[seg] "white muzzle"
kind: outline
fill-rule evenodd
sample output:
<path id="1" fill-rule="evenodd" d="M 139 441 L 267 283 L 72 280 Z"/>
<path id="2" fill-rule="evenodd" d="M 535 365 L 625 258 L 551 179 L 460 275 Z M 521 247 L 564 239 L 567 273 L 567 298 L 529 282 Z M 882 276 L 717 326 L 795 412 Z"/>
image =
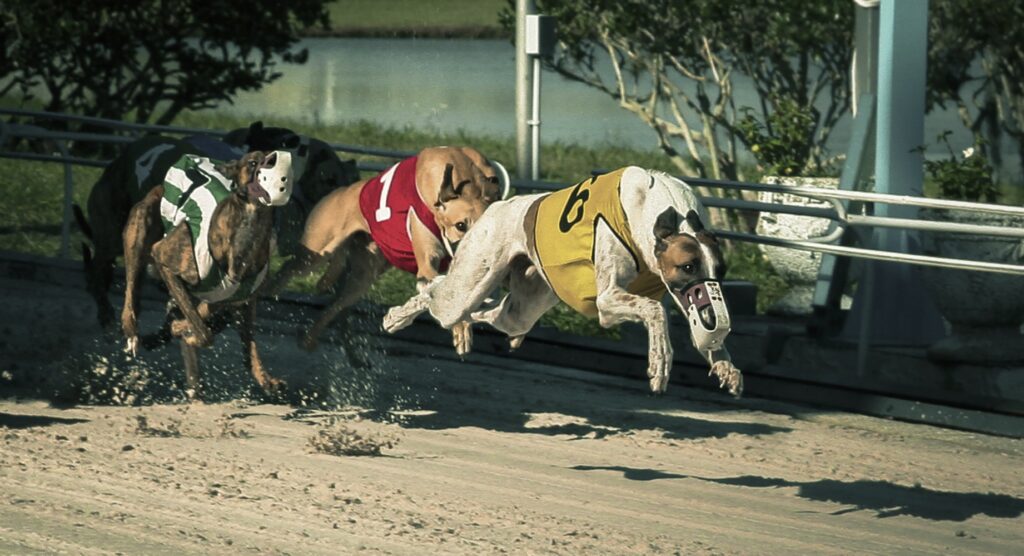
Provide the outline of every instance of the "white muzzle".
<path id="1" fill-rule="evenodd" d="M 273 152 L 271 156 L 267 157 L 266 162 L 257 170 L 256 185 L 266 193 L 266 195 L 260 195 L 260 201 L 266 205 L 275 206 L 285 205 L 290 199 L 294 185 L 294 177 L 291 152 L 278 150 Z"/>
<path id="2" fill-rule="evenodd" d="M 723 348 L 725 339 L 731 330 L 731 321 L 720 283 L 713 280 L 702 280 L 691 285 L 675 297 L 689 323 L 693 345 L 701 353 L 717 351 Z"/>

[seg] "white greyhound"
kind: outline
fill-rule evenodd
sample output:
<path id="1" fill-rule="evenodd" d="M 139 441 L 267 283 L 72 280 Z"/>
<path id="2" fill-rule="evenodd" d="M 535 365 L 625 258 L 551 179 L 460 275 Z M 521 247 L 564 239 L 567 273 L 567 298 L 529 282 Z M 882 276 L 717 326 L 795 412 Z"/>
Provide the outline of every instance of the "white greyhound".
<path id="1" fill-rule="evenodd" d="M 446 329 L 461 321 L 484 322 L 509 335 L 512 348 L 518 347 L 539 318 L 561 300 L 587 316 L 597 316 L 604 328 L 623 322 L 642 322 L 649 332 L 649 374 L 651 391 L 661 393 L 667 389 L 672 362 L 672 348 L 668 336 L 666 311 L 659 301 L 668 290 L 690 324 L 692 344 L 709 361 L 710 371 L 735 396 L 742 394 L 742 373 L 734 366 L 723 343 L 730 330 L 730 319 L 719 282 L 725 275 L 725 263 L 715 237 L 702 226 L 707 212 L 688 185 L 664 173 L 635 167 L 628 167 L 583 181 L 559 192 L 521 196 L 493 204 L 463 238 L 447 274 L 436 278 L 404 305 L 392 308 L 384 318 L 384 329 L 392 333 L 409 325 L 418 314 L 428 310 Z M 488 297 L 504 283 L 509 292 L 496 302 Z"/>

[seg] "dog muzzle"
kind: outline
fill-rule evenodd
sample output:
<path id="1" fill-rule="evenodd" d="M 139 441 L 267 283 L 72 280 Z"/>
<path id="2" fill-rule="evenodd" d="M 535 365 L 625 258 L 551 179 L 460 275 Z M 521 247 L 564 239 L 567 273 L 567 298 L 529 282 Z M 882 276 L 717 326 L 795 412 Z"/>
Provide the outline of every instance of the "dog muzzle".
<path id="1" fill-rule="evenodd" d="M 259 199 L 263 204 L 271 206 L 281 206 L 286 204 L 290 199 L 294 185 L 294 178 L 292 160 L 292 154 L 287 151 L 277 150 L 267 157 L 256 173 L 255 185 L 263 192 L 259 192 Z"/>
<path id="2" fill-rule="evenodd" d="M 701 353 L 717 351 L 723 348 L 725 339 L 731 330 L 731 321 L 720 283 L 713 280 L 701 280 L 688 286 L 683 290 L 674 290 L 675 297 L 689 323 L 693 345 Z"/>

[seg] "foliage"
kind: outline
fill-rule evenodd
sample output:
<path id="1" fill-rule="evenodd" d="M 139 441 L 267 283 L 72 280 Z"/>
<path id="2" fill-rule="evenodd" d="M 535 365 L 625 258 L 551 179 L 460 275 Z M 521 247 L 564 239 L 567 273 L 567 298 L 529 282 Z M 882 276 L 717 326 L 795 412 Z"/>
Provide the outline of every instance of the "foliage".
<path id="1" fill-rule="evenodd" d="M 764 123 L 756 117 L 750 107 L 741 108 L 743 115 L 737 125 L 737 130 L 760 165 L 758 169 L 762 175 L 795 176 L 805 174 L 803 163 L 807 157 L 807 151 L 810 146 L 805 139 L 813 132 L 814 124 L 813 117 L 790 99 L 783 99 L 778 102 L 776 111 L 769 115 Z"/>
<path id="2" fill-rule="evenodd" d="M 938 188 L 941 198 L 966 201 L 994 203 L 998 201 L 999 191 L 993 182 L 992 168 L 981 147 L 984 143 L 982 139 L 977 140 L 978 145 L 966 149 L 959 158 L 947 139 L 952 132 L 946 131 L 938 136 L 937 140 L 944 143 L 949 153 L 949 158 L 924 161 L 925 171 Z"/>
<path id="3" fill-rule="evenodd" d="M 997 0 L 933 0 L 930 5 L 929 38 L 928 97 L 930 109 L 950 104 L 956 108 L 964 125 L 986 141 L 978 147 L 993 167 L 999 182 L 1020 181 L 1021 162 L 1024 158 L 1024 48 L 1024 2 Z M 1000 147 L 1007 144 L 1018 156 L 1005 158 Z"/>
<path id="4" fill-rule="evenodd" d="M 281 76 L 276 70 L 279 59 L 286 63 L 304 63 L 308 52 L 293 49 L 299 30 L 316 24 L 327 25 L 328 19 L 323 0 L 144 0 L 133 2 L 37 0 L 0 0 L 0 13 L 5 15 L 4 64 L 0 65 L 0 79 L 6 79 L 3 94 L 17 89 L 25 100 L 44 92 L 46 110 L 118 119 L 131 115 L 139 122 L 170 123 L 181 111 L 211 108 L 240 92 L 255 90 Z"/>
<path id="5" fill-rule="evenodd" d="M 670 0 L 538 0 L 538 11 L 557 17 L 560 49 L 545 65 L 564 76 L 604 92 L 654 130 L 660 148 L 683 174 L 726 179 L 739 178 L 738 150 L 746 145 L 751 120 L 772 135 L 779 120 L 776 112 L 792 112 L 794 105 L 811 120 L 801 144 L 794 133 L 785 140 L 800 143 L 795 166 L 819 170 L 826 162 L 824 146 L 834 126 L 849 106 L 849 67 L 851 56 L 853 4 L 846 0 L 824 0 L 812 3 L 781 0 L 750 2 L 735 0 L 695 0 L 687 3 Z M 742 113 L 733 95 L 735 74 L 741 72 L 750 78 L 759 99 Z M 515 25 L 511 3 L 501 14 L 506 29 Z"/>

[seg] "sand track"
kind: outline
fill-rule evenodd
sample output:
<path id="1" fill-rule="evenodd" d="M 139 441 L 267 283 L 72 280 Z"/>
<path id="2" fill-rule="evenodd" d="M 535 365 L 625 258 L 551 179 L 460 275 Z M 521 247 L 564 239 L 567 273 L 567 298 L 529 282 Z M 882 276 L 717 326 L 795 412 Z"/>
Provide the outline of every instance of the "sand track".
<path id="1" fill-rule="evenodd" d="M 118 355 L 118 345 L 94 331 L 90 305 L 79 291 L 3 279 L 0 334 L 0 483 L 0 554 L 67 553 L 469 554 L 934 553 L 1018 553 L 1024 542 L 1024 444 L 1016 440 L 903 423 L 750 398 L 738 401 L 714 393 L 672 388 L 667 396 L 653 399 L 642 390 L 646 383 L 476 355 L 463 364 L 414 344 L 371 340 L 372 369 L 352 369 L 337 345 L 306 355 L 279 328 L 260 335 L 267 366 L 307 393 L 307 400 L 330 398 L 329 408 L 263 404 L 244 400 L 248 377 L 237 368 L 237 341 L 231 333 L 217 339 L 216 353 L 203 354 L 216 401 L 208 404 L 181 403 L 177 349 L 164 349 L 131 362 Z M 355 432 L 398 439 L 378 457 L 337 456 L 313 451 L 308 441 L 319 430 L 342 425 Z M 56 408 L 39 398 L 89 397 L 99 403 Z M 110 405 L 126 396 L 142 406 Z M 151 307 L 143 327 L 156 326 Z"/>

